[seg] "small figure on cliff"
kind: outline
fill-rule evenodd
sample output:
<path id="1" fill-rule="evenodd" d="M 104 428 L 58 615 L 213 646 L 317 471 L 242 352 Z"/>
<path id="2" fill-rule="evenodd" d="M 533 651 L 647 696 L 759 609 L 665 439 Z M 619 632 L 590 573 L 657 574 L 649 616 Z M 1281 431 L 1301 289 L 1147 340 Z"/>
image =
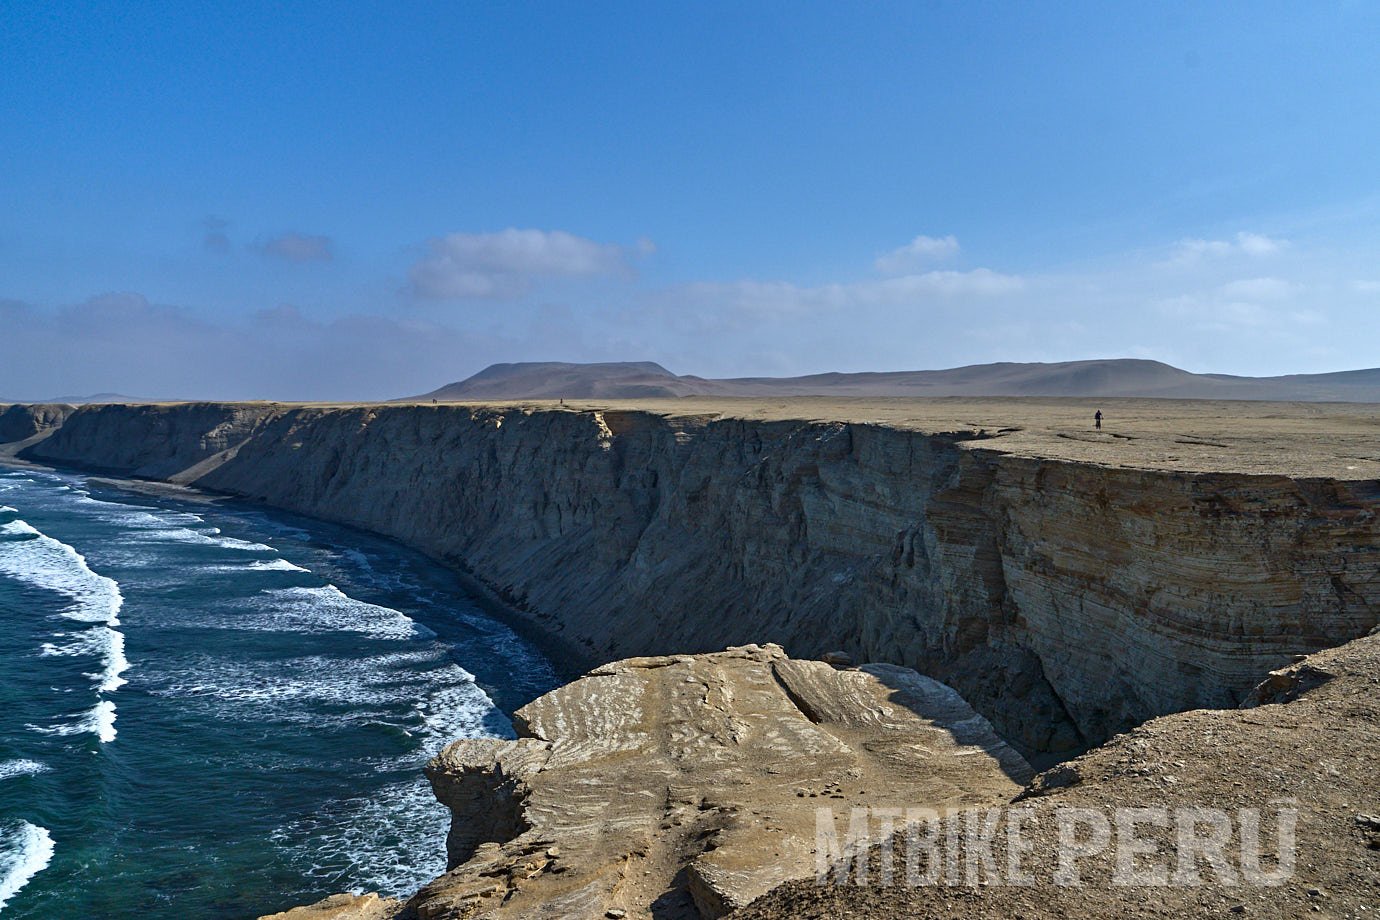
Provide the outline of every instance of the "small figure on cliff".
<path id="1" fill-rule="evenodd" d="M 1095 428 L 1101 431 L 1103 415 L 1099 408 L 1094 414 Z"/>

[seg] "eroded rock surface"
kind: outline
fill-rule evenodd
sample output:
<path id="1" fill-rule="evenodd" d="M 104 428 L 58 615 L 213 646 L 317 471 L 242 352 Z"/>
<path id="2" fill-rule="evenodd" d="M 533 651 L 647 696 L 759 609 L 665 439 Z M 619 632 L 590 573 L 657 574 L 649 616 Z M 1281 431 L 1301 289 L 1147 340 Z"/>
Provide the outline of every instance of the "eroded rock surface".
<path id="1" fill-rule="evenodd" d="M 424 920 L 478 917 L 596 918 L 621 909 L 629 917 L 716 917 L 745 904 L 786 880 L 813 874 L 816 809 L 824 805 L 844 814 L 854 805 L 962 807 L 1002 802 L 1014 795 L 1031 773 L 1027 764 L 951 688 L 904 668 L 882 665 L 840 670 L 822 662 L 792 660 L 777 646 L 746 646 L 710 655 L 634 659 L 613 663 L 538 699 L 517 713 L 519 740 L 463 740 L 448 746 L 426 769 L 438 796 L 454 813 L 448 848 L 451 871 L 422 890 L 408 905 Z"/>
<path id="2" fill-rule="evenodd" d="M 16 404 L 12 405 L 0 405 L 0 457 L 35 443 L 38 438 L 59 427 L 66 418 L 77 410 L 74 406 L 62 404 Z"/>
<path id="3" fill-rule="evenodd" d="M 890 885 L 855 886 L 788 882 L 738 913 L 745 920 L 832 920 L 839 917 L 932 920 L 1080 920 L 1084 918 L 1290 917 L 1357 918 L 1376 916 L 1380 904 L 1380 640 L 1380 632 L 1323 652 L 1267 676 L 1242 709 L 1184 712 L 1156 719 L 1038 777 L 1014 810 L 1004 810 L 995 838 L 1005 841 L 1010 816 L 1019 813 L 1026 884 L 1012 883 L 1004 849 L 997 848 L 997 874 L 986 885 L 938 874 L 931 884 L 908 884 L 899 871 Z M 1057 881 L 1060 858 L 1071 850 L 1061 844 L 1060 815 L 1077 808 L 1117 821 L 1117 808 L 1165 808 L 1165 820 L 1143 813 L 1133 836 L 1149 849 L 1127 856 L 1120 824 L 1106 845 L 1077 857 L 1077 884 Z M 1221 870 L 1181 845 L 1183 816 L 1206 812 L 1226 822 Z M 1280 833 L 1278 818 L 1284 808 L 1295 816 L 1293 841 Z M 1260 811 L 1257 833 L 1248 831 L 1243 819 L 1253 809 Z M 1207 826 L 1197 826 L 1190 836 L 1208 837 Z M 931 872 L 922 864 L 917 879 Z M 1268 878 L 1251 878 L 1252 868 Z"/>
<path id="4" fill-rule="evenodd" d="M 341 894 L 333 895 L 311 905 L 293 908 L 287 911 L 263 916 L 258 920 L 392 920 L 402 907 L 402 903 L 393 899 L 381 898 L 376 894 L 369 893 L 361 895 Z"/>

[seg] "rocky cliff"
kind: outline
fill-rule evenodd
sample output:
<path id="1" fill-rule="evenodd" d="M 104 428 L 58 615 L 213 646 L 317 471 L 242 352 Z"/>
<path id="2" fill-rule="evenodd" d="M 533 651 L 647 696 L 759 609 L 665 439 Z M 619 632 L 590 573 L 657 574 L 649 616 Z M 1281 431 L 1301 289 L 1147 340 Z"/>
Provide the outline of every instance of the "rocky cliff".
<path id="1" fill-rule="evenodd" d="M 709 655 L 629 659 L 606 666 L 525 706 L 516 716 L 518 740 L 471 739 L 454 742 L 427 766 L 438 799 L 452 810 L 448 872 L 417 893 L 407 908 L 423 920 L 615 916 L 673 918 L 717 917 L 743 906 L 784 882 L 814 875 L 816 808 L 960 808 L 1003 803 L 1020 790 L 1031 770 L 952 689 L 908 669 L 884 664 L 837 670 L 824 662 L 789 659 L 778 646 L 749 646 Z"/>
<path id="2" fill-rule="evenodd" d="M 896 662 L 948 682 L 1025 752 L 1071 751 L 1155 716 L 1186 709 L 1235 705 L 1263 674 L 1299 655 L 1365 634 L 1380 618 L 1380 527 L 1375 480 L 1139 468 L 1015 451 L 1007 431 L 957 422 L 925 426 L 737 418 L 733 414 L 518 407 L 183 405 L 82 407 L 24 453 L 31 459 L 189 483 L 389 535 L 472 572 L 594 663 L 628 656 L 713 651 L 734 643 L 775 642 L 806 658 L 838 647 L 860 660 Z"/>
<path id="3" fill-rule="evenodd" d="M 1380 738 L 1380 629 L 1266 675 L 1239 709 L 1194 711 L 1156 718 L 1020 786 L 1026 766 L 951 689 L 898 666 L 838 667 L 787 658 L 778 647 L 745 647 L 718 654 L 636 659 L 613 663 L 539 699 L 516 714 L 519 739 L 454 742 L 427 766 L 436 794 L 453 812 L 449 870 L 404 903 L 346 894 L 262 920 L 453 920 L 733 917 L 752 920 L 912 917 L 945 920 L 1207 917 L 1370 917 L 1380 892 L 1380 788 L 1374 777 Z"/>
<path id="4" fill-rule="evenodd" d="M 0 444 L 16 444 L 26 442 L 38 435 L 46 433 L 58 426 L 75 410 L 74 406 L 59 404 L 38 404 L 34 405 L 14 405 L 0 406 Z"/>
<path id="5" fill-rule="evenodd" d="M 1340 647 L 1323 651 L 1269 675 L 1239 709 L 1184 712 L 1155 719 L 1037 777 L 1011 808 L 1001 811 L 993 837 L 1005 842 L 1013 821 L 1019 824 L 1022 881 L 1015 881 L 1006 861 L 1013 849 L 998 845 L 994 869 L 978 885 L 946 867 L 920 865 L 915 877 L 948 880 L 909 884 L 898 871 L 889 885 L 816 885 L 812 879 L 787 882 L 733 916 L 742 920 L 890 920 L 899 916 L 919 920 L 1082 920 L 1088 918 L 1159 920 L 1166 917 L 1371 918 L 1380 907 L 1380 701 L 1380 630 Z M 1092 843 L 1076 854 L 1077 880 L 1059 876 L 1073 849 L 1064 830 L 1068 814 L 1099 814 L 1117 827 L 1104 848 Z M 1187 819 L 1216 822 L 1217 862 L 1194 856 L 1183 843 L 1196 832 L 1207 836 L 1206 825 L 1186 831 Z M 891 859 L 919 856 L 900 839 Z M 1139 822 L 1124 836 L 1128 816 Z"/>

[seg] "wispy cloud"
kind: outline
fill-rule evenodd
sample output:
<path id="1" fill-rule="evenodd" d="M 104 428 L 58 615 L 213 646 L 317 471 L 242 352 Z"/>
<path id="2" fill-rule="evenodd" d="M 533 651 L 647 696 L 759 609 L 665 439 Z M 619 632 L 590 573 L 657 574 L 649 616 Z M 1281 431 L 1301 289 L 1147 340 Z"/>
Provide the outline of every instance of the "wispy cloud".
<path id="1" fill-rule="evenodd" d="M 262 255 L 298 264 L 323 261 L 331 261 L 334 257 L 334 243 L 328 236 L 288 232 L 281 235 L 256 244 L 252 247 Z"/>
<path id="2" fill-rule="evenodd" d="M 1261 300 L 1274 301 L 1286 298 L 1300 290 L 1300 285 L 1274 277 L 1262 277 L 1258 278 L 1242 279 L 1225 283 L 1218 289 L 1220 294 L 1231 299 Z"/>
<path id="3" fill-rule="evenodd" d="M 1169 265 L 1190 265 L 1206 260 L 1243 256 L 1258 258 L 1273 255 L 1289 247 L 1289 240 L 1273 238 L 1259 233 L 1240 232 L 1230 239 L 1211 240 L 1190 238 L 1181 240 L 1175 244 L 1168 260 Z"/>
<path id="4" fill-rule="evenodd" d="M 926 264 L 950 258 L 959 252 L 960 246 L 955 236 L 934 237 L 920 235 L 905 245 L 878 256 L 873 264 L 876 270 L 885 274 L 901 274 L 911 272 Z"/>
<path id="5" fill-rule="evenodd" d="M 419 298 L 439 300 L 480 298 L 501 299 L 517 297 L 529 290 L 535 279 L 546 277 L 586 277 L 630 272 L 632 251 L 615 244 L 601 243 L 562 231 L 512 228 L 493 233 L 454 233 L 427 241 L 425 254 L 409 271 L 410 291 Z M 640 240 L 634 251 L 638 254 L 648 254 L 656 249 L 650 240 Z"/>
<path id="6" fill-rule="evenodd" d="M 815 285 L 784 277 L 659 285 L 603 284 L 596 301 L 577 285 L 520 296 L 543 279 L 630 275 L 634 261 L 651 245 L 622 247 L 544 230 L 444 237 L 413 267 L 443 300 L 467 289 L 511 298 L 501 309 L 472 312 L 452 324 L 449 305 L 414 304 L 405 314 L 343 315 L 282 306 L 254 313 L 248 303 L 236 314 L 155 304 L 135 294 L 106 294 L 63 308 L 0 300 L 6 360 L 0 362 L 0 396 L 17 397 L 110 390 L 141 395 L 346 399 L 423 392 L 499 360 L 617 360 L 636 354 L 685 372 L 716 375 L 942 367 L 991 361 L 1056 360 L 1134 354 L 1205 372 L 1288 373 L 1375 365 L 1368 338 L 1339 332 L 1369 327 L 1380 288 L 1369 251 L 1329 253 L 1316 244 L 1248 236 L 1216 241 L 1232 248 L 1202 247 L 1198 265 L 1170 272 L 1140 249 L 1066 273 L 933 269 L 886 277 L 871 276 L 867 259 L 855 277 Z M 379 289 L 384 298 L 396 289 L 397 281 Z"/>

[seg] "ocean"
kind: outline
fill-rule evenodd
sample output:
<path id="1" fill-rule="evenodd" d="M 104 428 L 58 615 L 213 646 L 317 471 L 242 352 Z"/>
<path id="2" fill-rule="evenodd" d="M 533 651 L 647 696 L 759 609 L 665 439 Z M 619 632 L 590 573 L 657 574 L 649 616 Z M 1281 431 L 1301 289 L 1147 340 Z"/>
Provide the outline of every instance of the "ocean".
<path id="1" fill-rule="evenodd" d="M 79 475 L 0 467 L 0 914 L 5 918 L 76 916 L 108 918 L 247 918 L 354 889 L 404 896 L 443 871 L 448 812 L 433 797 L 421 770 L 426 759 L 455 737 L 511 737 L 510 712 L 556 685 L 554 667 L 536 648 L 482 610 L 453 573 L 415 552 L 365 533 L 242 504 L 130 491 Z"/>

